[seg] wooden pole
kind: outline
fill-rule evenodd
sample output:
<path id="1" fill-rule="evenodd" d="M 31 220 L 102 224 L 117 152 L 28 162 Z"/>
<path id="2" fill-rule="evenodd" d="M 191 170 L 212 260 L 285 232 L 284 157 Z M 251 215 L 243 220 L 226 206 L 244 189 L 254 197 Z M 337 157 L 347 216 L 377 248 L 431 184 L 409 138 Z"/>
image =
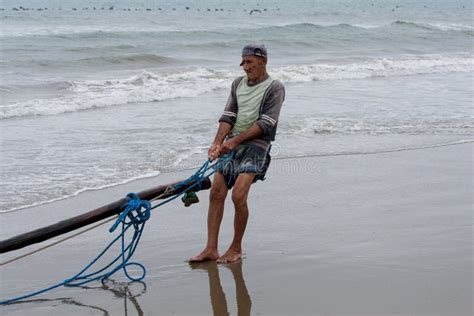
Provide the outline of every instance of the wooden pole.
<path id="1" fill-rule="evenodd" d="M 91 224 L 104 219 L 118 214 L 122 211 L 121 207 L 127 202 L 127 198 L 124 198 L 104 206 L 75 217 L 67 219 L 45 227 L 9 238 L 0 242 L 0 253 L 3 253 L 19 249 L 37 243 L 41 242 Z M 181 181 L 174 183 L 156 187 L 136 193 L 142 200 L 149 200 L 157 198 L 163 199 L 178 194 L 182 192 L 195 183 L 195 181 L 190 182 L 189 184 L 178 189 L 173 187 Z M 204 189 L 209 189 L 211 186 L 210 178 L 206 178 L 202 181 L 200 189 L 197 185 L 192 191 L 198 191 Z"/>

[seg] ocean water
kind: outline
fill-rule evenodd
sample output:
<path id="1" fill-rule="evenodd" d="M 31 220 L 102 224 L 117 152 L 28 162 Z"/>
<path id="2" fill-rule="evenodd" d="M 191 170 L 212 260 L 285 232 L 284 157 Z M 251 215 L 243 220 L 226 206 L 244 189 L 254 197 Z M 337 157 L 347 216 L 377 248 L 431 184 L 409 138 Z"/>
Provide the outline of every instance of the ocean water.
<path id="1" fill-rule="evenodd" d="M 268 73 L 285 84 L 287 94 L 273 151 L 275 158 L 309 155 L 332 155 L 379 152 L 473 141 L 473 50 L 474 30 L 472 1 L 412 1 L 404 0 L 370 1 L 330 0 L 300 1 L 108 1 L 19 1 L 1 0 L 0 5 L 0 104 L 1 212 L 18 211 L 26 207 L 69 197 L 87 190 L 98 189 L 174 170 L 198 167 L 206 158 L 207 148 L 212 140 L 233 79 L 243 73 L 239 67 L 241 47 L 249 42 L 264 42 L 269 52 Z"/>

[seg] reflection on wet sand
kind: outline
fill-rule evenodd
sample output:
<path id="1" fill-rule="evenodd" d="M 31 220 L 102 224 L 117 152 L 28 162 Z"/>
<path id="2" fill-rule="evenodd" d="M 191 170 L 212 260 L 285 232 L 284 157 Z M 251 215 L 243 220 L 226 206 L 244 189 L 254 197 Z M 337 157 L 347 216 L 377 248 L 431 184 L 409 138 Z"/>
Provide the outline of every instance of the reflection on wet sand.
<path id="1" fill-rule="evenodd" d="M 209 279 L 210 296 L 213 313 L 215 315 L 229 315 L 225 293 L 221 284 L 218 265 L 215 261 L 206 261 L 208 262 L 194 263 L 190 263 L 190 267 L 194 270 L 195 269 L 206 271 Z M 238 309 L 237 314 L 242 316 L 251 314 L 251 299 L 246 286 L 242 271 L 242 260 L 234 263 L 223 265 L 219 265 L 229 269 L 232 273 L 235 282 L 237 306 Z"/>
<path id="2" fill-rule="evenodd" d="M 143 316 L 144 314 L 142 309 L 138 302 L 137 298 L 146 292 L 147 288 L 145 283 L 141 281 L 127 282 L 117 282 L 111 279 L 107 279 L 102 282 L 101 286 L 95 287 L 81 286 L 81 288 L 94 290 L 99 289 L 105 290 L 113 293 L 115 297 L 124 299 L 124 315 L 128 315 L 128 300 L 131 302 L 136 311 L 139 316 Z M 12 305 L 17 304 L 52 302 L 58 302 L 61 304 L 78 306 L 100 311 L 106 316 L 112 315 L 109 311 L 102 307 L 82 303 L 71 298 L 57 298 L 55 299 L 39 299 L 29 300 L 12 303 Z M 137 284 L 142 286 L 142 289 L 139 291 L 135 288 Z M 131 289 L 133 285 L 133 289 Z"/>

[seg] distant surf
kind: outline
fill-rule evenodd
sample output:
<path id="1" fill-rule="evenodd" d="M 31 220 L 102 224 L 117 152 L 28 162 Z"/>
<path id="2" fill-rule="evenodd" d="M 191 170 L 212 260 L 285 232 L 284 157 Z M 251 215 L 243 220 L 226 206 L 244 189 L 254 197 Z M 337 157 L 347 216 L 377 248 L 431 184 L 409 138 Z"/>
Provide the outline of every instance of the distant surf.
<path id="1" fill-rule="evenodd" d="M 45 37 L 49 36 L 76 39 L 88 38 L 86 39 L 102 38 L 139 36 L 152 35 L 163 37 L 168 37 L 174 35 L 186 36 L 186 34 L 195 36 L 198 35 L 204 36 L 210 31 L 205 29 L 179 30 L 175 30 L 169 27 L 160 26 L 159 28 L 122 27 L 116 26 L 107 28 L 90 26 L 75 27 L 71 26 L 54 29 L 46 28 L 42 29 L 25 27 L 21 29 L 11 29 L 5 28 L 0 31 L 0 37 L 9 38 L 31 36 L 40 36 Z M 298 32 L 311 30 L 319 32 L 325 32 L 328 30 L 346 30 L 350 29 L 355 30 L 376 30 L 385 31 L 390 28 L 395 29 L 411 29 L 415 32 L 419 30 L 424 30 L 444 32 L 450 31 L 457 32 L 467 32 L 472 31 L 469 34 L 473 35 L 474 28 L 473 26 L 460 23 L 432 23 L 402 20 L 396 20 L 390 23 L 374 24 L 357 24 L 344 23 L 332 24 L 298 23 L 282 24 L 278 26 L 263 26 L 257 27 L 253 26 L 241 27 L 240 30 L 251 30 L 257 32 L 271 32 L 294 31 Z M 231 33 L 237 31 L 234 29 L 222 27 L 213 30 L 214 35 Z"/>

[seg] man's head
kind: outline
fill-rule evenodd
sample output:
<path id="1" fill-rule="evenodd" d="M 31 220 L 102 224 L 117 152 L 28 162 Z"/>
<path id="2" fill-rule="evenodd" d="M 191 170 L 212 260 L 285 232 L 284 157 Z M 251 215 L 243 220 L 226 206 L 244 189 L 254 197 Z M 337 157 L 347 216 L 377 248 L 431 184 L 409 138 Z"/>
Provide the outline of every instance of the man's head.
<path id="1" fill-rule="evenodd" d="M 241 65 L 246 73 L 249 81 L 254 81 L 262 79 L 266 76 L 267 52 L 266 47 L 262 44 L 250 44 L 245 46 L 242 50 L 242 60 Z"/>

